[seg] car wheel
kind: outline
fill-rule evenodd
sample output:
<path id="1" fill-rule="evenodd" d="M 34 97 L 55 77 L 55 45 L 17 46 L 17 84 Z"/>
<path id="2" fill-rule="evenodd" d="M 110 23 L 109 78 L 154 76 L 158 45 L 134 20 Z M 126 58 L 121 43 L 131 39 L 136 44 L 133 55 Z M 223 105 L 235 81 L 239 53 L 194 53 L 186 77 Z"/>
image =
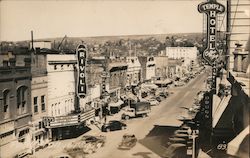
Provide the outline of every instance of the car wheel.
<path id="1" fill-rule="evenodd" d="M 108 128 L 107 127 L 106 132 L 110 132 L 110 128 Z"/>
<path id="2" fill-rule="evenodd" d="M 125 120 L 129 120 L 129 116 L 127 114 L 125 117 Z"/>
<path id="3" fill-rule="evenodd" d="M 122 126 L 121 129 L 124 130 L 127 128 L 124 126 Z"/>

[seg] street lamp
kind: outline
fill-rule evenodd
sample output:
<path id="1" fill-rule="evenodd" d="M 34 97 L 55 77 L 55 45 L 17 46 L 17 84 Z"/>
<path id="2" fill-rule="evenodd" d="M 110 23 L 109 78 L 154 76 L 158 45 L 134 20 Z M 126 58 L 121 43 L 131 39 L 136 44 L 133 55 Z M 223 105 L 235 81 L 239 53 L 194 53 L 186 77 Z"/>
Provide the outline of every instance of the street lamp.
<path id="1" fill-rule="evenodd" d="M 192 139 L 192 158 L 196 158 L 196 154 L 195 147 L 196 149 L 195 143 L 196 145 L 196 139 L 198 136 L 199 131 L 197 130 L 191 130 L 191 129 L 190 127 L 187 131 L 188 135 L 189 135 L 189 139 Z"/>

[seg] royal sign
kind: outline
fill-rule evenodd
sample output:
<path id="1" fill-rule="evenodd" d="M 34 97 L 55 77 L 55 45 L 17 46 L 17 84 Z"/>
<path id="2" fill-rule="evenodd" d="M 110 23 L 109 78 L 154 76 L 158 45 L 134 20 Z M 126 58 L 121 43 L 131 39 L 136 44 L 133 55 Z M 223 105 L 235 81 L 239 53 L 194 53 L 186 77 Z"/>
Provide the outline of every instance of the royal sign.
<path id="1" fill-rule="evenodd" d="M 224 12 L 225 11 L 225 7 L 221 4 L 217 2 L 215 1 L 217 0 L 211 0 L 207 2 L 204 2 L 198 5 L 198 10 L 200 13 L 204 13 L 207 14 L 207 47 L 203 53 L 203 58 L 211 65 L 213 65 L 218 58 L 219 57 L 219 53 L 216 47 L 217 37 L 217 28 L 216 30 L 217 19 L 216 21 L 217 14 L 220 14 Z"/>
<path id="2" fill-rule="evenodd" d="M 86 95 L 87 88 L 86 83 L 86 62 L 87 48 L 86 46 L 81 44 L 81 45 L 78 46 L 76 52 L 77 52 L 78 64 L 78 89 L 77 93 L 80 98 L 84 98 Z"/>

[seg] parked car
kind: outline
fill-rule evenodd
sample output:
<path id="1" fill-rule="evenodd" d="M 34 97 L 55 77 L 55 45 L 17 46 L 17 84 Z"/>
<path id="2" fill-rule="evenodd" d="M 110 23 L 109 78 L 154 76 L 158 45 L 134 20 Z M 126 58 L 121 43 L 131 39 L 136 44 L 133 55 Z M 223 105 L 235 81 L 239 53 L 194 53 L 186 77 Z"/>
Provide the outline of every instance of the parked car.
<path id="1" fill-rule="evenodd" d="M 175 85 L 177 87 L 185 85 L 185 83 L 180 81 L 179 82 L 175 82 L 174 86 Z"/>
<path id="2" fill-rule="evenodd" d="M 124 123 L 120 121 L 113 120 L 111 121 L 110 121 L 102 126 L 101 130 L 104 132 L 114 131 L 117 130 L 126 129 L 127 125 Z"/>
<path id="3" fill-rule="evenodd" d="M 61 154 L 57 154 L 50 156 L 48 157 L 50 158 L 71 158 L 73 157 L 66 153 L 59 153 Z"/>
<path id="4" fill-rule="evenodd" d="M 85 142 L 87 144 L 91 144 L 95 146 L 97 148 L 103 147 L 105 143 L 106 137 L 101 135 L 100 136 L 96 136 L 87 135 L 83 136 L 81 140 Z"/>
<path id="5" fill-rule="evenodd" d="M 131 134 L 133 135 L 129 134 L 125 134 L 124 136 L 123 134 L 122 142 L 119 144 L 118 149 L 128 150 L 132 148 L 136 145 L 137 139 L 135 136 L 136 135 Z"/>
<path id="6" fill-rule="evenodd" d="M 154 99 L 158 101 L 159 102 L 163 101 L 161 100 L 163 99 L 159 96 L 156 96 L 151 98 Z"/>
<path id="7" fill-rule="evenodd" d="M 152 99 L 148 99 L 148 101 L 152 107 L 153 106 L 159 105 L 159 101 L 156 100 L 156 99 L 150 98 Z"/>

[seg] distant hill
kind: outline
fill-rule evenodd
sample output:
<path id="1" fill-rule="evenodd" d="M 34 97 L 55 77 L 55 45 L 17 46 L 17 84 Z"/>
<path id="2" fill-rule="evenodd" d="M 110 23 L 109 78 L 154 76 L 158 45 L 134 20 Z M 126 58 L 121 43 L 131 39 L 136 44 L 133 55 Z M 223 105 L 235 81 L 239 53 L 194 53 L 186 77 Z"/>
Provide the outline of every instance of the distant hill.
<path id="1" fill-rule="evenodd" d="M 101 44 L 106 42 L 107 41 L 116 41 L 122 39 L 132 39 L 136 40 L 145 39 L 152 37 L 161 42 L 164 42 L 166 37 L 169 36 L 183 37 L 187 39 L 194 39 L 201 38 L 202 34 L 203 33 L 180 33 L 178 34 L 160 34 L 142 35 L 129 35 L 111 36 L 105 36 L 87 37 L 67 37 L 67 40 L 69 40 L 73 42 L 82 41 L 86 42 L 87 43 L 93 44 L 94 43 Z M 58 38 L 53 38 L 35 39 L 38 40 L 48 40 L 52 42 L 55 41 L 55 42 L 59 42 L 64 38 L 62 37 L 56 37 Z"/>

